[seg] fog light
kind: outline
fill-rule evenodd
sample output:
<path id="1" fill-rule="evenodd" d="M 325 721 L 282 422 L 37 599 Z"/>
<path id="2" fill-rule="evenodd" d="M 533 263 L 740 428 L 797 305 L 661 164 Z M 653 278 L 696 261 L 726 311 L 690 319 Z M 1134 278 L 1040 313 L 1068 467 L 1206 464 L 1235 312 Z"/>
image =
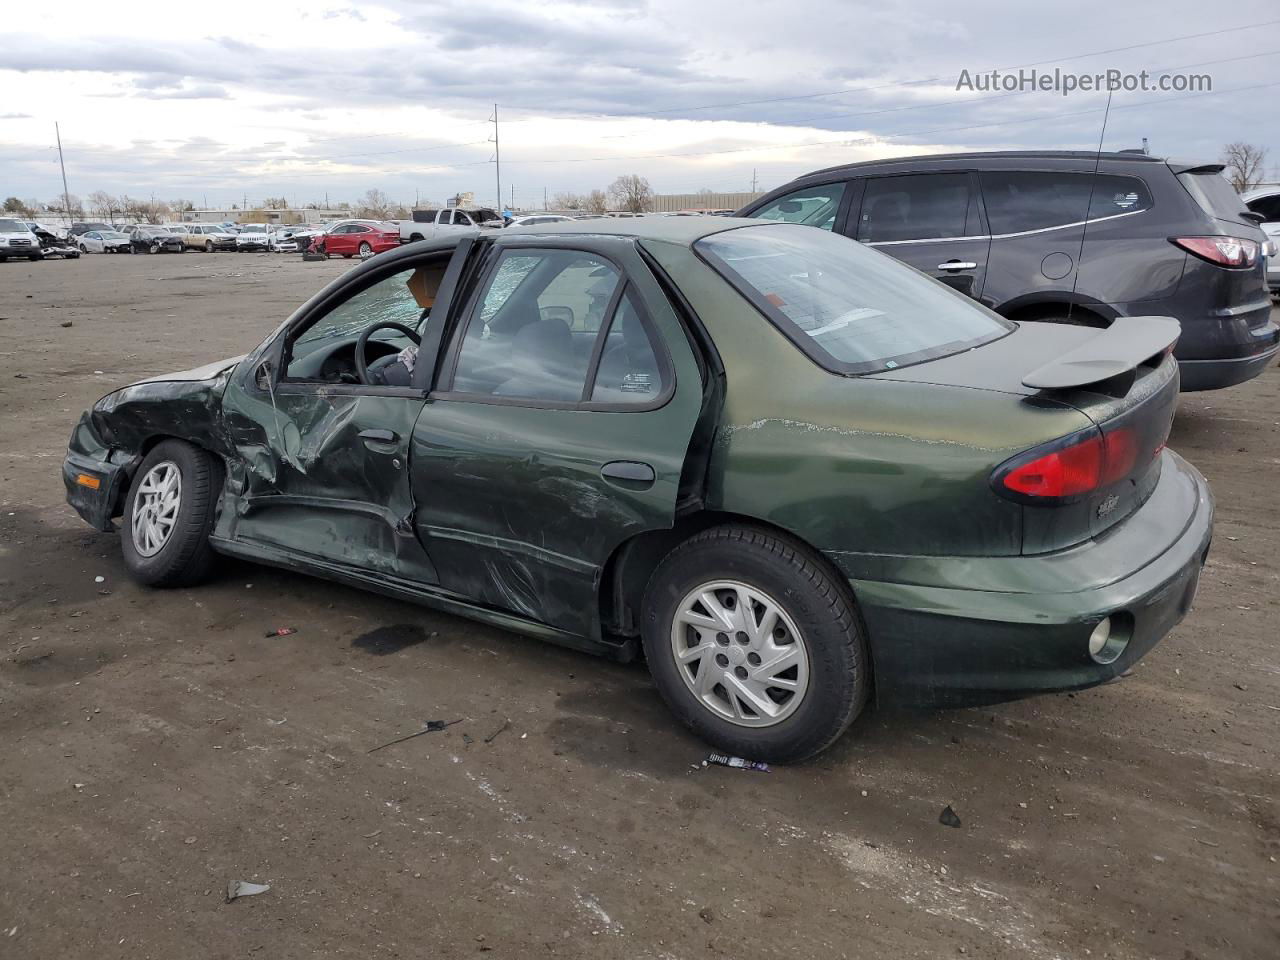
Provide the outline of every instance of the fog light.
<path id="1" fill-rule="evenodd" d="M 1111 636 L 1111 619 L 1107 617 L 1097 624 L 1090 636 L 1088 642 L 1088 649 L 1091 656 L 1096 659 L 1100 657 Z"/>

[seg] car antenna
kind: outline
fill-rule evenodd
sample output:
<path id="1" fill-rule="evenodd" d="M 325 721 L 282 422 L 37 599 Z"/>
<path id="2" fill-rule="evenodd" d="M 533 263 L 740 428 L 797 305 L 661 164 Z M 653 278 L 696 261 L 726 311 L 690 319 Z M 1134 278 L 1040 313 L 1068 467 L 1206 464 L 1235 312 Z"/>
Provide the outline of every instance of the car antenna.
<path id="1" fill-rule="evenodd" d="M 1070 323 L 1075 302 L 1079 278 L 1082 267 L 1083 256 L 1088 226 L 1090 219 L 1093 198 L 1100 165 L 1105 135 L 1113 93 L 1112 89 L 1108 89 L 1107 101 L 1104 110 L 1104 115 L 1095 158 L 1095 165 L 1091 176 L 1089 193 L 1081 233 L 1080 243 L 1073 280 L 1072 297 L 1068 304 L 1067 317 L 1067 323 Z"/>

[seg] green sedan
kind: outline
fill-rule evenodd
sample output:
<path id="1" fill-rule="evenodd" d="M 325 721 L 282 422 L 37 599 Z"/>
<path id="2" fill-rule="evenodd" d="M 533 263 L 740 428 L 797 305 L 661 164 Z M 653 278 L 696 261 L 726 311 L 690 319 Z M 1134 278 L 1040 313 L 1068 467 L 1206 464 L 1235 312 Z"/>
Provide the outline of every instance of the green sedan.
<path id="1" fill-rule="evenodd" d="M 246 356 L 124 387 L 104 397 L 77 423 L 63 469 L 70 504 L 98 530 L 119 529 L 125 564 L 140 582 L 159 587 L 196 583 L 221 553 L 342 581 L 623 661 L 643 654 L 658 691 L 679 719 L 720 750 L 781 763 L 810 757 L 839 738 L 873 695 L 882 703 L 971 704 L 1091 686 L 1118 677 L 1174 627 L 1190 607 L 1212 534 L 1213 501 L 1201 474 L 1165 446 L 1177 399 L 1176 320 L 1128 317 L 1105 330 L 1048 323 L 1011 323 L 897 261 L 842 237 L 800 226 L 715 218 L 643 218 L 547 225 L 462 241 L 414 243 L 371 259 L 318 292 Z"/>

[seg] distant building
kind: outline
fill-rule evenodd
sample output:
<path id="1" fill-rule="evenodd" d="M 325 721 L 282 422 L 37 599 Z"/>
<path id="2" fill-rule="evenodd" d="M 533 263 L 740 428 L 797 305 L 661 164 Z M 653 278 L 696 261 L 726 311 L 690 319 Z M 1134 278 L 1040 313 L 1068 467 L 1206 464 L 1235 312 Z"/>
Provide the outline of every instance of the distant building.
<path id="1" fill-rule="evenodd" d="M 265 209 L 266 208 L 190 210 L 183 212 L 181 219 L 186 222 L 207 223 L 218 223 L 227 222 L 289 224 L 309 223 L 355 216 L 353 210 L 331 207 L 329 208 L 299 208 Z"/>
<path id="2" fill-rule="evenodd" d="M 737 193 L 656 194 L 652 199 L 651 212 L 667 212 L 690 211 L 705 212 L 715 210 L 736 210 L 762 195 L 764 192 L 741 192 Z"/>

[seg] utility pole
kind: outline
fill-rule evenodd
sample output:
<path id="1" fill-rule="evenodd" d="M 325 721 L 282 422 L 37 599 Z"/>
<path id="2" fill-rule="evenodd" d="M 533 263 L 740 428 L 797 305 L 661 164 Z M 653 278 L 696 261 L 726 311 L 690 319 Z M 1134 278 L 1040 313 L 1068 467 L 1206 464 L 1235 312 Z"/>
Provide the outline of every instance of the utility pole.
<path id="1" fill-rule="evenodd" d="M 756 168 L 753 168 L 753 174 L 751 184 L 751 191 L 753 194 L 757 192 L 757 172 Z"/>
<path id="2" fill-rule="evenodd" d="M 69 229 L 72 215 L 69 199 L 69 193 L 66 176 L 60 134 L 59 124 L 55 120 L 55 133 L 57 140 L 61 173 L 64 189 L 64 212 L 67 218 Z"/>
<path id="3" fill-rule="evenodd" d="M 515 207 L 514 198 L 514 184 L 511 184 L 510 191 L 510 202 L 509 209 L 514 211 Z"/>
<path id="4" fill-rule="evenodd" d="M 544 213 L 549 209 L 548 204 L 547 193 L 547 189 L 544 185 Z"/>
<path id="5" fill-rule="evenodd" d="M 498 106 L 495 102 L 492 120 L 494 127 L 494 134 L 493 141 L 495 145 L 495 169 L 497 205 L 500 213 L 502 205 L 500 165 L 499 129 L 498 110 Z"/>

